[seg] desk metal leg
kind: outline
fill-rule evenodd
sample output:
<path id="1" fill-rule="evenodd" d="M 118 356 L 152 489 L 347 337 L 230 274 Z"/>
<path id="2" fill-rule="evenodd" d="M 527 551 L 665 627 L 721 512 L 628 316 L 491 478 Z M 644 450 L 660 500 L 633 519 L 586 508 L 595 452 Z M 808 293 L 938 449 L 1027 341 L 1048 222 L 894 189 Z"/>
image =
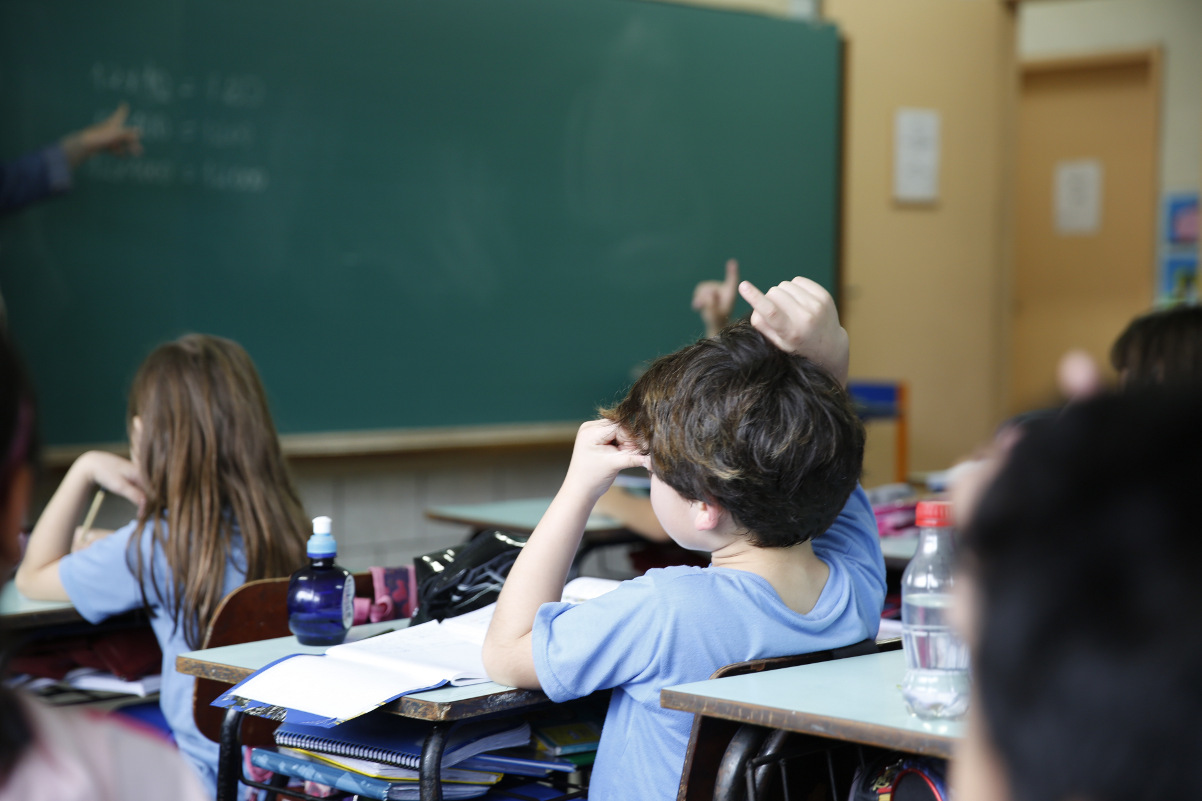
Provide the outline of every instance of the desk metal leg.
<path id="1" fill-rule="evenodd" d="M 238 801 L 238 786 L 242 771 L 241 725 L 244 713 L 233 708 L 227 708 L 221 727 L 216 801 Z"/>
<path id="2" fill-rule="evenodd" d="M 420 765 L 419 788 L 421 801 L 442 801 L 441 782 L 440 776 L 441 770 L 441 762 L 452 723 L 435 723 L 426 737 L 423 746 Z"/>

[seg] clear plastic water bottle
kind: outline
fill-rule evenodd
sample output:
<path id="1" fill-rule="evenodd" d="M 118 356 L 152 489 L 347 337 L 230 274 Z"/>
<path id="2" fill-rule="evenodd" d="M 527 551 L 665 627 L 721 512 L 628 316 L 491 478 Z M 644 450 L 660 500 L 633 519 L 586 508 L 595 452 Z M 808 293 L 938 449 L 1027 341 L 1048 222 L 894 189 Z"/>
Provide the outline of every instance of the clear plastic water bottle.
<path id="1" fill-rule="evenodd" d="M 354 607 L 354 579 L 350 572 L 334 563 L 337 552 L 336 542 L 331 534 L 331 518 L 323 516 L 313 519 L 313 533 L 307 543 L 307 551 L 310 561 L 309 566 L 294 573 L 290 581 L 287 599 L 290 629 L 302 645 L 334 645 L 343 642 L 353 621 Z"/>
<path id="2" fill-rule="evenodd" d="M 902 575 L 902 603 L 903 644 L 907 669 L 902 685 L 902 693 L 910 713 L 925 719 L 952 719 L 961 717 L 968 709 L 970 676 L 968 648 L 952 627 L 949 615 L 951 609 L 955 545 L 949 503 L 945 501 L 922 501 L 917 504 L 916 523 L 920 529 L 918 550 Z"/>

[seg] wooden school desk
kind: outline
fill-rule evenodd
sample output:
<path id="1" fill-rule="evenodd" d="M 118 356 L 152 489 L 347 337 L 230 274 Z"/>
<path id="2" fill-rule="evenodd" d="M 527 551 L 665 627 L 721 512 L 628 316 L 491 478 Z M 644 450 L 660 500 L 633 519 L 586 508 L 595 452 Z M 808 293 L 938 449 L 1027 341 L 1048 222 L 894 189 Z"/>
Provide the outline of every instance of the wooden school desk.
<path id="1" fill-rule="evenodd" d="M 473 534 L 491 529 L 531 534 L 552 501 L 549 497 L 491 502 L 487 503 L 436 506 L 426 509 L 425 514 L 428 519 L 465 525 L 471 528 Z M 589 517 L 585 527 L 586 537 L 629 533 L 617 520 L 593 512 Z"/>
<path id="2" fill-rule="evenodd" d="M 469 526 L 470 537 L 487 530 L 494 529 L 527 534 L 533 531 L 553 499 L 546 497 L 473 504 L 435 506 L 426 509 L 425 514 L 428 519 Z M 576 563 L 580 563 L 587 552 L 599 547 L 646 542 L 643 538 L 626 529 L 614 519 L 593 512 L 589 517 Z M 887 568 L 902 571 L 916 551 L 918 539 L 916 535 L 886 537 L 881 539 L 881 546 Z"/>
<path id="3" fill-rule="evenodd" d="M 925 722 L 907 713 L 899 688 L 905 669 L 905 655 L 900 649 L 869 655 L 691 683 L 662 690 L 661 706 L 713 718 L 753 724 L 836 740 L 946 758 L 951 755 L 955 742 L 963 736 L 963 722 Z M 687 780 L 712 783 L 718 764 L 694 764 Z"/>
<path id="4" fill-rule="evenodd" d="M 491 682 L 461 687 L 448 687 L 404 696 L 382 707 L 386 711 L 405 717 L 430 721 L 432 725 L 421 755 L 419 787 L 421 801 L 441 801 L 443 793 L 438 779 L 442 754 L 451 725 L 455 721 L 521 709 L 549 701 L 542 692 L 510 688 Z M 293 653 L 321 654 L 326 650 L 326 646 L 302 646 L 292 636 L 183 653 L 177 659 L 176 667 L 179 672 L 234 685 L 268 664 Z M 228 709 L 223 725 L 216 801 L 236 801 L 238 784 L 242 768 L 240 728 L 244 713 Z M 347 640 L 359 639 L 405 625 L 406 621 L 395 620 L 355 627 Z"/>
<path id="5" fill-rule="evenodd" d="M 880 544 L 886 567 L 890 570 L 902 571 L 913 557 L 917 550 L 918 542 L 918 534 L 911 535 L 899 535 L 880 538 Z"/>
<path id="6" fill-rule="evenodd" d="M 40 601 L 28 599 L 17 591 L 14 582 L 8 581 L 0 591 L 0 620 L 7 630 L 25 630 L 66 624 L 85 623 L 84 619 L 69 601 Z"/>
<path id="7" fill-rule="evenodd" d="M 553 500 L 549 497 L 474 504 L 432 506 L 424 512 L 428 519 L 465 525 L 470 528 L 469 539 L 482 532 L 493 529 L 516 533 L 529 534 L 533 531 Z M 594 512 L 589 516 L 581 543 L 572 566 L 577 569 L 591 551 L 605 547 L 647 542 L 644 538 L 627 529 L 614 519 Z"/>

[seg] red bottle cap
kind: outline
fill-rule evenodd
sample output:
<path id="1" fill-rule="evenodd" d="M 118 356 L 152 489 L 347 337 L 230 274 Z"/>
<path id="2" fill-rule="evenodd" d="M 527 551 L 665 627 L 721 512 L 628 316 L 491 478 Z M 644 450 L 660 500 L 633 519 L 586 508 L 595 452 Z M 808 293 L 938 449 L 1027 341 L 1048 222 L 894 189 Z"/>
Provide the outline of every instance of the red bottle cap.
<path id="1" fill-rule="evenodd" d="M 953 525 L 952 514 L 952 506 L 949 501 L 937 500 L 918 501 L 916 508 L 916 526 L 921 527 L 949 527 Z"/>

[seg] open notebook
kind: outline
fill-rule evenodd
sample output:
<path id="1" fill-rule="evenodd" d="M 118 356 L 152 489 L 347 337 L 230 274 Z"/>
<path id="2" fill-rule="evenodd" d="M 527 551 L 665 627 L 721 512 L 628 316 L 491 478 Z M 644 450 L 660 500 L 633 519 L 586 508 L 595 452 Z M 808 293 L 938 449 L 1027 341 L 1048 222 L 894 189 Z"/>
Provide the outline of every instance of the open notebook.
<path id="1" fill-rule="evenodd" d="M 332 726 L 365 713 L 400 696 L 449 684 L 458 686 L 488 681 L 482 662 L 482 646 L 495 605 L 491 605 L 462 616 L 424 623 L 367 639 L 331 647 L 322 655 L 293 654 L 266 666 L 220 696 L 212 704 L 274 719 L 320 726 Z M 617 581 L 583 576 L 566 584 L 562 600 L 575 603 L 604 594 L 618 585 Z"/>

